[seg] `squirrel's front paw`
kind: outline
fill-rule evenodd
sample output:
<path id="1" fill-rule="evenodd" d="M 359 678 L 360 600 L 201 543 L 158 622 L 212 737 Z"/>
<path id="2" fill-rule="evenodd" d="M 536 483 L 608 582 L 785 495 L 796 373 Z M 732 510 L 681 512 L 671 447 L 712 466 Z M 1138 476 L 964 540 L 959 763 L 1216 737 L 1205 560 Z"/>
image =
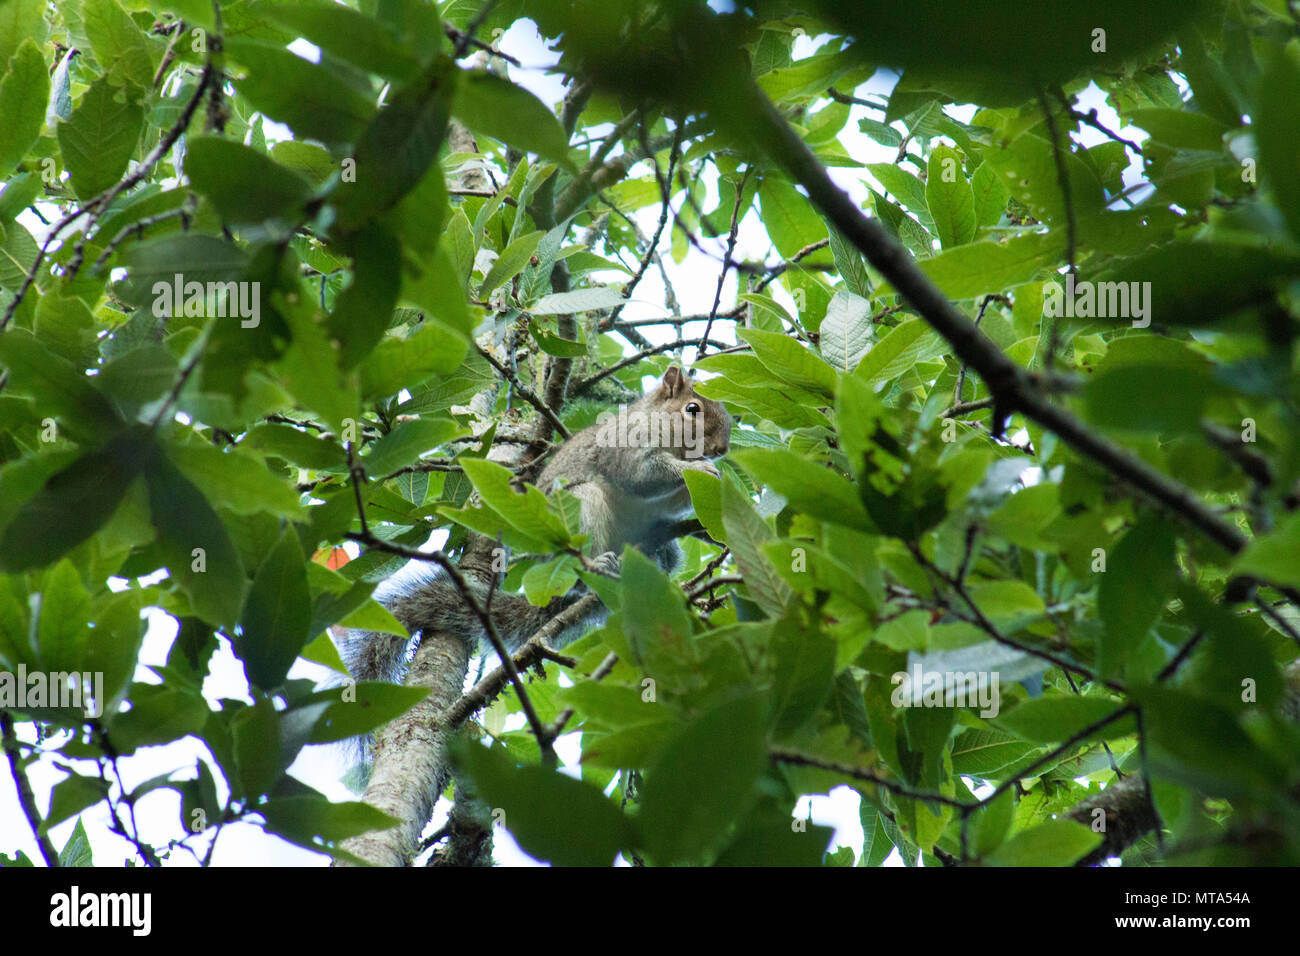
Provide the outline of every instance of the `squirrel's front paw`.
<path id="1" fill-rule="evenodd" d="M 716 477 L 720 477 L 720 473 L 714 464 L 708 459 L 701 458 L 697 459 L 687 459 L 683 466 L 684 469 L 697 470 Z"/>
<path id="2" fill-rule="evenodd" d="M 593 570 L 600 574 L 611 577 L 618 577 L 620 570 L 621 564 L 619 555 L 612 551 L 607 551 L 592 559 Z"/>

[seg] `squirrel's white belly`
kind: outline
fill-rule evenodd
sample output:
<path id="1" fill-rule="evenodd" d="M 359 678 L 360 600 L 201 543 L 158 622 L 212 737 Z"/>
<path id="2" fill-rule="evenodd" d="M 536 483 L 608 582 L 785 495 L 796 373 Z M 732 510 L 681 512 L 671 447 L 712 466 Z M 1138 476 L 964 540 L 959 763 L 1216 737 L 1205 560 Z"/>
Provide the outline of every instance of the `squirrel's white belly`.
<path id="1" fill-rule="evenodd" d="M 644 497 L 626 494 L 610 483 L 600 480 L 593 483 L 599 488 L 599 493 L 584 497 L 582 529 L 591 536 L 591 554 L 598 554 L 608 551 L 620 552 L 625 544 L 635 544 L 646 539 L 649 530 L 659 523 L 678 520 L 690 512 L 691 504 L 688 490 L 684 486 L 660 496 Z"/>

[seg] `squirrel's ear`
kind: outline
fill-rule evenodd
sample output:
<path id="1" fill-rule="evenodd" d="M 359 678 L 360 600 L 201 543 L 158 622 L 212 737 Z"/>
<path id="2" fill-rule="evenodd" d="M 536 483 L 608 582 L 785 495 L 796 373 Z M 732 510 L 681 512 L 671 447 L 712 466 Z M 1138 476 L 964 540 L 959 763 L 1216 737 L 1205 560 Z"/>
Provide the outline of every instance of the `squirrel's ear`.
<path id="1" fill-rule="evenodd" d="M 688 386 L 689 382 L 683 369 L 678 363 L 673 363 L 667 370 L 659 388 L 668 398 L 672 398 Z"/>

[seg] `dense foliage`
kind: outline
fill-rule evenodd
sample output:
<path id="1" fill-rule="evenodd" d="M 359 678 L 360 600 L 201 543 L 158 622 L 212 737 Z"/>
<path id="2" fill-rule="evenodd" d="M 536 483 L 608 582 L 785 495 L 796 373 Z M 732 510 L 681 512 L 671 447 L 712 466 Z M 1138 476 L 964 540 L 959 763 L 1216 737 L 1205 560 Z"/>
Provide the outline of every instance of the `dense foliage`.
<path id="1" fill-rule="evenodd" d="M 507 674 L 441 726 L 460 725 L 454 795 L 477 794 L 530 853 L 555 862 L 851 864 L 856 855 L 794 812 L 801 797 L 846 785 L 860 792 L 867 866 L 898 849 L 905 863 L 1068 864 L 1123 853 L 1124 862 L 1300 863 L 1300 729 L 1294 724 L 1300 585 L 1300 392 L 1295 343 L 1300 247 L 1300 17 L 1286 0 L 1001 3 L 816 0 L 718 4 L 592 0 L 362 0 L 354 4 L 187 0 L 0 0 L 0 671 L 103 675 L 93 714 L 0 697 L 8 766 L 46 862 L 88 862 L 84 830 L 55 848 L 48 830 L 107 800 L 114 828 L 148 864 L 185 848 L 206 859 L 220 827 L 238 819 L 325 853 L 387 819 L 367 802 L 334 803 L 284 773 L 303 747 L 374 730 L 424 699 L 427 690 L 379 684 L 325 688 L 286 675 L 299 656 L 340 670 L 331 625 L 401 631 L 371 592 L 441 530 L 438 564 L 487 539 L 513 555 L 500 584 L 541 604 L 585 579 L 612 611 L 606 625 L 512 686 Z M 720 477 L 689 475 L 699 525 L 675 580 L 632 551 L 613 580 L 584 566 L 572 498 L 513 490 L 553 444 L 681 357 L 705 374 L 701 390 L 741 418 Z M 670 293 L 659 327 L 621 315 L 640 279 L 692 254 L 737 277 L 739 293 L 704 315 L 681 315 Z M 569 94 L 549 105 L 519 86 L 485 45 L 525 17 L 554 45 Z M 996 678 L 994 703 L 903 696 L 895 674 L 919 671 Z M 125 789 L 119 767 L 141 749 L 189 737 L 205 748 L 197 764 Z M 249 695 L 209 701 L 202 686 L 221 640 L 243 661 Z M 137 668 L 149 607 L 175 620 L 166 666 Z M 150 846 L 135 815 L 178 792 L 175 843 Z M 555 770 L 553 737 L 581 732 L 580 777 Z M 766 260 L 736 261 L 740 224 L 771 239 Z M 824 168 L 868 184 L 865 210 L 835 192 Z M 47 801 L 27 780 L 37 762 L 66 771 Z M 892 163 L 852 155 L 859 135 L 897 152 Z M 900 72 L 897 85 L 867 85 L 882 67 Z"/>

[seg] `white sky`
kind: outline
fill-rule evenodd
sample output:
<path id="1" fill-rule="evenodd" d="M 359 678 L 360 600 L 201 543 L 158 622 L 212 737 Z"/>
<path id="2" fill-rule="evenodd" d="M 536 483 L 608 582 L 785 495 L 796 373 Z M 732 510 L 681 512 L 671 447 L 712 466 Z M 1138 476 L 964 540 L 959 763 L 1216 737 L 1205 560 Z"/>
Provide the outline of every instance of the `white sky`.
<path id="1" fill-rule="evenodd" d="M 213 860 L 214 865 L 328 865 L 327 857 L 295 847 L 249 823 L 224 827 Z M 660 247 L 683 314 L 707 313 L 712 304 L 726 237 L 700 240 L 715 253 L 713 259 L 692 248 L 679 266 L 667 252 L 667 229 Z M 546 71 L 557 58 L 544 46 L 530 21 L 519 21 L 501 38 L 500 49 L 518 58 L 525 68 L 509 67 L 510 77 L 551 105 L 563 99 L 563 79 Z M 859 796 L 849 787 L 838 787 L 828 796 L 805 797 L 796 808 L 794 816 L 836 829 L 832 847 L 847 846 L 860 856 L 863 836 L 858 820 Z M 178 777 L 191 776 L 195 760 L 205 756 L 206 750 L 193 739 L 145 749 L 119 763 L 128 790 L 159 774 L 182 770 Z M 356 799 L 337 779 L 346 768 L 345 752 L 339 747 L 306 747 L 289 772 L 334 800 Z M 180 836 L 179 797 L 171 790 L 158 790 L 144 798 L 135 810 L 143 839 L 157 846 Z M 11 854 L 19 849 L 39 860 L 35 842 L 19 807 L 7 764 L 0 767 L 0 850 Z M 81 815 L 98 866 L 118 866 L 135 855 L 129 844 L 109 832 L 107 806 L 102 802 Z M 224 639 L 203 690 L 210 703 L 224 697 L 251 701 L 242 669 Z M 137 680 L 157 682 L 146 667 L 163 663 L 175 634 L 175 620 L 156 610 L 151 612 Z M 895 149 L 876 145 L 857 130 L 857 119 L 875 115 L 855 105 L 839 140 L 850 155 L 864 163 L 893 161 Z M 658 270 L 648 269 L 623 317 L 630 319 L 666 316 L 664 289 Z M 753 209 L 740 224 L 735 259 L 779 262 Z M 46 760 L 29 767 L 29 776 L 42 813 L 47 809 L 52 786 L 65 776 Z M 495 834 L 495 858 L 499 865 L 536 865 L 499 826 Z M 831 177 L 862 205 L 866 200 L 865 173 L 849 168 L 832 168 Z M 1119 119 L 1094 86 L 1084 97 L 1084 110 L 1097 106 L 1102 123 L 1116 130 Z M 879 73 L 856 91 L 857 96 L 888 93 L 896 79 L 889 73 Z M 576 764 L 580 751 L 578 734 L 569 734 L 556 745 L 563 764 Z M 644 235 L 653 235 L 659 209 L 654 205 L 636 215 Z M 326 669 L 299 661 L 289 676 L 322 679 Z M 56 848 L 64 846 L 76 822 L 76 817 L 54 828 L 50 836 Z M 737 277 L 733 271 L 724 282 L 721 311 L 735 303 Z M 669 341 L 674 334 L 670 326 L 639 329 L 652 342 Z M 794 48 L 796 60 L 811 54 L 818 46 L 813 38 L 799 37 Z M 1104 140 L 1104 135 L 1087 128 L 1078 140 L 1088 147 Z M 23 220 L 40 242 L 46 230 L 29 213 Z M 279 124 L 266 123 L 268 138 L 289 138 L 289 132 Z M 1125 174 L 1126 185 L 1140 179 L 1140 163 L 1135 159 Z M 177 851 L 168 865 L 196 865 L 187 852 Z M 732 338 L 729 322 L 714 325 L 713 337 Z M 701 336 L 704 322 L 683 327 L 683 338 Z M 793 301 L 775 284 L 768 289 L 793 310 Z M 1130 126 L 1118 132 L 1140 142 L 1146 134 Z M 968 121 L 974 108 L 949 108 L 955 117 Z M 715 179 L 703 207 L 710 210 L 716 203 Z M 599 277 L 613 284 L 627 280 L 623 272 Z M 19 725 L 24 740 L 34 740 L 31 725 Z M 444 820 L 448 801 L 442 800 L 435 826 Z M 310 57 L 313 47 L 299 42 L 294 48 Z M 82 772 L 94 775 L 93 763 L 80 762 Z M 641 165 L 631 175 L 650 175 L 649 168 Z M 902 865 L 895 850 L 887 863 Z M 202 855 L 207 846 L 201 843 L 194 848 Z"/>

